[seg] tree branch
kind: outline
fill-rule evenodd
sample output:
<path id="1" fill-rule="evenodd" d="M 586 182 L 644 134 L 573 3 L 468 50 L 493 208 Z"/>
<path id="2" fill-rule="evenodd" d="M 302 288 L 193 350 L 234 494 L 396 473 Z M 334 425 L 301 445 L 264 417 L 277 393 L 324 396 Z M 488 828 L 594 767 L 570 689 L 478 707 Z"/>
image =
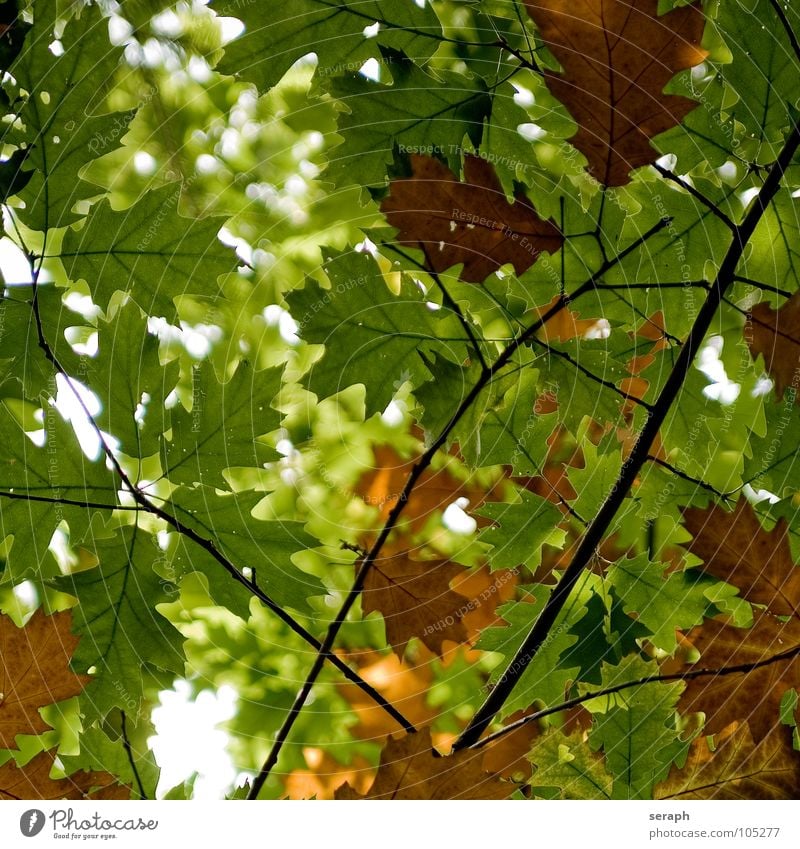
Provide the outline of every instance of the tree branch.
<path id="1" fill-rule="evenodd" d="M 38 344 L 47 360 L 64 379 L 78 403 L 90 426 L 99 440 L 104 454 L 114 471 L 139 507 L 162 520 L 175 531 L 186 537 L 202 548 L 220 564 L 232 578 L 244 586 L 293 631 L 316 650 L 322 652 L 323 648 L 320 642 L 266 593 L 245 577 L 233 563 L 219 551 L 213 540 L 204 538 L 161 507 L 151 502 L 131 480 L 108 444 L 69 375 L 61 365 L 45 338 L 38 300 L 38 277 L 40 269 L 31 262 L 33 295 L 31 306 L 37 330 Z M 374 688 L 337 656 L 329 651 L 324 651 L 324 658 L 328 660 L 352 682 L 361 689 L 409 732 L 415 730 L 413 724 L 408 720 Z"/>
<path id="2" fill-rule="evenodd" d="M 555 621 L 576 583 L 589 563 L 621 506 L 647 457 L 652 444 L 683 385 L 696 355 L 699 351 L 725 293 L 734 281 L 735 272 L 744 250 L 770 202 L 780 187 L 782 178 L 800 144 L 800 126 L 795 124 L 745 219 L 734 231 L 732 242 L 723 260 L 716 278 L 657 400 L 644 425 L 630 454 L 623 464 L 619 477 L 584 536 L 569 565 L 556 585 L 523 643 L 486 699 L 455 743 L 454 751 L 470 746 L 477 741 L 508 698 L 530 662 L 547 639 Z"/>
<path id="3" fill-rule="evenodd" d="M 736 230 L 736 225 L 717 205 L 693 186 L 671 171 L 662 167 L 658 163 L 653 163 L 652 167 L 664 178 L 674 182 L 702 204 L 706 207 L 734 233 Z"/>
<path id="4" fill-rule="evenodd" d="M 705 668 L 678 673 L 648 676 L 578 696 L 554 706 L 537 711 L 522 718 L 477 741 L 470 746 L 471 749 L 479 749 L 532 722 L 577 706 L 593 699 L 617 693 L 632 688 L 654 683 L 686 681 L 707 677 L 715 677 L 736 674 L 746 674 L 760 668 L 796 657 L 800 654 L 800 644 L 780 653 L 759 661 L 722 667 L 715 669 Z"/>
<path id="5" fill-rule="evenodd" d="M 257 799 L 263 785 L 276 764 L 283 746 L 321 671 L 324 653 L 330 653 L 336 638 L 350 611 L 361 592 L 369 570 L 378 557 L 388 537 L 394 528 L 417 482 L 462 417 L 470 408 L 482 391 L 508 362 L 517 350 L 528 341 L 552 318 L 568 306 L 571 301 L 590 289 L 602 275 L 670 223 L 670 218 L 663 218 L 614 258 L 605 261 L 598 270 L 571 294 L 560 296 L 554 304 L 505 348 L 490 367 L 484 371 L 458 407 L 450 421 L 413 467 L 400 496 L 390 512 L 382 529 L 363 561 L 354 581 L 337 615 L 330 624 L 321 648 L 307 676 L 275 738 L 273 745 L 248 794 L 248 799 Z"/>

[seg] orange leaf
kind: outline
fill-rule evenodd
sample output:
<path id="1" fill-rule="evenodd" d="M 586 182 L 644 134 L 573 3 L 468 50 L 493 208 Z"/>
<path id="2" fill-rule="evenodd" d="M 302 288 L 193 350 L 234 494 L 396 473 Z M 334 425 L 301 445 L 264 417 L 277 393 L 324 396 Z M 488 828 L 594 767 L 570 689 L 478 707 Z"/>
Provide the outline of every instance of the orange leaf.
<path id="1" fill-rule="evenodd" d="M 705 733 L 717 733 L 733 722 L 746 720 L 756 741 L 762 740 L 778 724 L 781 698 L 788 688 L 800 688 L 800 655 L 789 659 L 760 667 L 747 673 L 698 678 L 688 681 L 679 703 L 683 712 L 703 711 L 706 715 Z M 755 663 L 800 644 L 800 621 L 793 618 L 783 622 L 765 611 L 757 611 L 752 628 L 739 628 L 718 620 L 710 620 L 688 632 L 687 639 L 701 654 L 697 667 L 715 669 L 725 666 Z M 686 667 L 672 659 L 662 665 L 664 673 L 683 671 Z"/>
<path id="2" fill-rule="evenodd" d="M 516 788 L 513 783 L 503 781 L 497 776 L 486 773 L 482 768 L 483 752 L 463 750 L 447 757 L 437 756 L 432 747 L 430 729 L 424 728 L 414 734 L 407 735 L 398 740 L 390 739 L 382 752 L 378 772 L 369 793 L 362 795 L 346 784 L 336 792 L 335 799 L 413 799 L 436 800 L 461 799 L 506 799 Z"/>
<path id="3" fill-rule="evenodd" d="M 662 799 L 740 799 L 744 800 L 763 799 L 796 799 L 800 788 L 800 753 L 793 750 L 788 740 L 789 734 L 786 728 L 777 728 L 756 746 L 746 723 L 732 723 L 717 735 L 715 752 L 710 751 L 705 736 L 693 741 L 687 761 L 683 769 L 673 766 L 667 779 L 655 788 L 655 797 Z"/>
<path id="4" fill-rule="evenodd" d="M 479 487 L 459 481 L 446 466 L 438 470 L 426 469 L 419 478 L 402 513 L 401 522 L 408 522 L 414 532 L 421 530 L 431 516 L 443 510 L 458 498 L 467 497 L 472 508 L 487 498 L 487 493 Z M 364 473 L 356 485 L 355 491 L 366 503 L 379 507 L 380 519 L 384 521 L 399 498 L 417 458 L 403 460 L 391 445 L 379 445 L 374 450 L 374 468 Z"/>
<path id="5" fill-rule="evenodd" d="M 412 666 L 394 654 L 382 655 L 376 651 L 355 653 L 351 652 L 345 657 L 349 661 L 354 662 L 360 675 L 415 725 L 419 726 L 432 720 L 437 712 L 427 704 L 427 695 L 432 679 L 432 670 L 430 664 Z M 341 694 L 349 703 L 359 721 L 351 731 L 354 737 L 370 740 L 403 730 L 401 726 L 357 686 L 347 681 L 337 685 Z"/>
<path id="6" fill-rule="evenodd" d="M 70 660 L 79 640 L 71 631 L 72 614 L 68 610 L 48 616 L 38 609 L 23 628 L 18 628 L 8 616 L 0 615 L 0 655 L 2 666 L 0 672 L 0 748 L 14 748 L 16 734 L 37 734 L 50 729 L 39 713 L 39 709 L 81 693 L 89 677 L 75 674 L 70 668 Z"/>
<path id="7" fill-rule="evenodd" d="M 102 799 L 130 799 L 130 788 L 117 782 L 116 777 L 104 772 L 90 772 L 80 771 L 66 778 L 52 779 L 50 775 L 54 762 L 54 755 L 50 751 L 40 753 L 24 766 L 18 767 L 13 760 L 0 767 L 0 800 L 19 800 Z"/>
<path id="8" fill-rule="evenodd" d="M 757 304 L 750 311 L 751 317 L 746 327 L 745 337 L 754 360 L 759 354 L 763 355 L 766 368 L 775 385 L 775 391 L 778 398 L 782 399 L 787 388 L 792 387 L 795 393 L 795 402 L 800 388 L 800 292 L 796 292 L 777 310 L 773 310 L 767 301 Z"/>
<path id="9" fill-rule="evenodd" d="M 529 722 L 484 746 L 483 767 L 485 771 L 497 774 L 505 778 L 523 780 L 530 778 L 532 773 L 532 763 L 528 756 L 534 740 L 540 735 L 539 725 L 535 722 Z M 508 725 L 522 718 L 532 712 L 532 708 L 516 711 L 505 718 L 503 724 Z"/>
<path id="10" fill-rule="evenodd" d="M 467 641 L 467 632 L 462 620 L 467 610 L 468 598 L 450 589 L 451 581 L 463 572 L 464 568 L 445 560 L 415 561 L 407 550 L 377 560 L 367 574 L 363 594 L 363 608 L 365 613 L 380 611 L 384 616 L 388 642 L 401 658 L 410 639 L 417 636 L 433 652 L 442 655 L 444 639 L 459 643 Z"/>
<path id="11" fill-rule="evenodd" d="M 525 0 L 527 8 L 547 46 L 563 68 L 563 74 L 544 72 L 548 87 L 566 107 L 580 127 L 571 142 L 588 158 L 590 173 L 606 186 L 620 186 L 628 183 L 630 170 L 655 161 L 657 155 L 650 143 L 650 139 L 678 124 L 698 104 L 686 97 L 663 94 L 664 88 L 677 72 L 700 63 L 708 53 L 699 46 L 704 26 L 704 16 L 696 5 L 679 8 L 658 17 L 658 0 Z"/>
<path id="12" fill-rule="evenodd" d="M 329 800 L 334 798 L 334 792 L 346 781 L 359 792 L 364 793 L 368 790 L 374 777 L 375 771 L 366 759 L 358 755 L 353 758 L 352 763 L 347 766 L 340 763 L 327 753 L 316 747 L 309 747 L 302 750 L 309 770 L 293 770 L 285 780 L 286 796 L 291 799 L 308 799 Z"/>
<path id="13" fill-rule="evenodd" d="M 524 194 L 518 193 L 515 203 L 509 204 L 492 165 L 481 157 L 466 155 L 464 163 L 464 182 L 460 182 L 446 166 L 433 157 L 415 154 L 410 157 L 412 174 L 410 178 L 392 180 L 389 193 L 380 205 L 390 224 L 398 230 L 397 239 L 399 244 L 420 249 L 425 256 L 427 269 L 440 273 L 457 264 L 464 264 L 460 276 L 465 282 L 480 283 L 504 264 L 511 264 L 518 276 L 527 270 L 542 251 L 555 252 L 560 249 L 564 239 L 554 225 L 539 218 Z"/>
<path id="14" fill-rule="evenodd" d="M 683 512 L 684 527 L 694 536 L 687 548 L 703 560 L 703 571 L 736 586 L 747 601 L 766 606 L 775 615 L 800 615 L 800 569 L 793 564 L 789 544 L 787 523 L 782 517 L 770 532 L 764 529 L 751 505 L 744 499 L 740 499 L 732 512 L 716 505 L 703 509 L 690 507 Z"/>

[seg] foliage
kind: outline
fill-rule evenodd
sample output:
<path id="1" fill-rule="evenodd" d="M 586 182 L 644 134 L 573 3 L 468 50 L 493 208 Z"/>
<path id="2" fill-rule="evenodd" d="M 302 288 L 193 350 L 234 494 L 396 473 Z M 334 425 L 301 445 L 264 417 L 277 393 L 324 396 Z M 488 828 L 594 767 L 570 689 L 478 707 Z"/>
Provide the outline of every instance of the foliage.
<path id="1" fill-rule="evenodd" d="M 237 704 L 224 729 L 238 778 L 222 790 L 231 798 L 795 798 L 800 787 L 796 700 L 800 687 L 800 551 L 798 246 L 800 13 L 776 0 L 545 0 L 380 0 L 277 3 L 104 3 L 21 0 L 0 39 L 3 122 L 0 347 L 0 798 L 187 798 L 197 792 L 194 774 L 174 789 L 162 786 L 152 744 L 154 709 L 174 685 L 198 698 L 232 687 Z"/>

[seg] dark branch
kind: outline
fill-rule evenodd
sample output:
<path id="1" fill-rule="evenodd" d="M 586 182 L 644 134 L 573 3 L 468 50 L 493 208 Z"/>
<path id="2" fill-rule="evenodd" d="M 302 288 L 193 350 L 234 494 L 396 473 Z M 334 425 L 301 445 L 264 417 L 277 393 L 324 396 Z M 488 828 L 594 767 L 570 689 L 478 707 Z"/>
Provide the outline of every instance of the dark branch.
<path id="1" fill-rule="evenodd" d="M 800 654 L 800 644 L 783 652 L 755 662 L 721 667 L 717 669 L 704 668 L 697 670 L 689 670 L 683 673 L 648 676 L 578 696 L 554 706 L 534 712 L 473 743 L 470 748 L 479 749 L 532 722 L 577 706 L 593 699 L 617 693 L 632 688 L 654 683 L 686 681 L 707 677 L 716 677 L 737 674 L 746 674 L 760 668 L 776 663 L 792 659 Z"/>
<path id="2" fill-rule="evenodd" d="M 121 711 L 121 737 L 128 761 L 135 779 L 140 796 L 143 801 L 148 799 L 139 771 L 134 758 L 129 738 L 127 732 L 127 720 L 125 711 Z"/>
<path id="3" fill-rule="evenodd" d="M 782 178 L 800 144 L 800 126 L 795 125 L 742 224 L 735 229 L 732 242 L 723 260 L 716 278 L 657 400 L 643 427 L 631 452 L 625 461 L 615 484 L 583 538 L 569 565 L 556 585 L 521 646 L 484 702 L 454 745 L 454 751 L 470 746 L 478 740 L 506 701 L 530 662 L 547 639 L 556 619 L 581 575 L 592 559 L 646 460 L 651 446 L 681 389 L 727 290 L 732 285 L 736 269 L 746 247 L 770 202 L 780 187 Z"/>
<path id="4" fill-rule="evenodd" d="M 717 205 L 698 190 L 673 172 L 655 163 L 651 166 L 664 178 L 674 182 L 691 195 L 702 204 L 708 208 L 710 212 L 725 224 L 732 232 L 736 231 L 736 225 Z"/>

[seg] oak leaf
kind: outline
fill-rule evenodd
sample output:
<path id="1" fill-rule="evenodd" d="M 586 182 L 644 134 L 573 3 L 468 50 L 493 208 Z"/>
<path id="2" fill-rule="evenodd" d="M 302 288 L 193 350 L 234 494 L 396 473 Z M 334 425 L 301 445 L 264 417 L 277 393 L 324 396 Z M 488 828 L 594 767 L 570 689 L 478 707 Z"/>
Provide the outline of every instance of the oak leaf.
<path id="1" fill-rule="evenodd" d="M 754 360 L 759 354 L 763 355 L 766 368 L 775 385 L 775 392 L 778 398 L 782 399 L 787 388 L 793 388 L 793 400 L 797 401 L 800 388 L 800 292 L 796 292 L 777 310 L 773 310 L 769 303 L 762 302 L 752 307 L 746 329 L 745 337 Z"/>
<path id="2" fill-rule="evenodd" d="M 715 752 L 710 751 L 706 737 L 700 737 L 693 742 L 685 765 L 682 770 L 673 765 L 667 779 L 655 788 L 655 797 L 662 799 L 743 799 L 796 799 L 800 790 L 800 759 L 790 744 L 786 729 L 777 728 L 756 746 L 746 723 L 731 723 L 715 737 Z"/>
<path id="3" fill-rule="evenodd" d="M 347 781 L 357 792 L 364 793 L 368 790 L 374 776 L 374 770 L 363 756 L 356 755 L 348 765 L 341 764 L 328 753 L 316 747 L 307 747 L 302 750 L 309 769 L 294 769 L 286 778 L 285 783 L 286 797 L 297 800 L 303 799 L 332 800 L 336 790 Z"/>
<path id="4" fill-rule="evenodd" d="M 398 740 L 390 739 L 382 752 L 376 778 L 367 794 L 359 794 L 347 783 L 335 793 L 335 799 L 391 799 L 396 800 L 505 799 L 517 789 L 513 783 L 504 781 L 497 776 L 485 772 L 483 768 L 483 751 L 462 750 L 447 757 L 439 756 L 433 751 L 430 730 L 425 727 L 414 734 L 406 735 Z"/>
<path id="5" fill-rule="evenodd" d="M 706 714 L 705 733 L 718 733 L 733 722 L 747 721 L 756 742 L 763 740 L 778 723 L 781 700 L 787 689 L 800 687 L 800 654 L 788 659 L 762 666 L 745 673 L 702 677 L 687 681 L 679 705 L 682 712 L 702 711 Z M 757 663 L 800 644 L 800 619 L 791 618 L 784 622 L 766 611 L 757 611 L 751 628 L 739 628 L 719 620 L 709 620 L 686 634 L 689 643 L 701 654 L 697 668 L 711 669 Z M 667 674 L 687 670 L 679 660 L 673 659 L 662 665 L 662 671 Z"/>
<path id="6" fill-rule="evenodd" d="M 115 777 L 106 772 L 80 771 L 65 778 L 52 779 L 50 775 L 54 762 L 53 752 L 46 751 L 39 754 L 21 768 L 12 760 L 0 766 L 0 800 L 19 800 L 104 799 L 121 800 L 130 798 L 130 788 L 117 782 Z"/>
<path id="7" fill-rule="evenodd" d="M 390 224 L 398 230 L 397 239 L 399 244 L 420 249 L 423 253 L 429 270 L 440 273 L 457 264 L 464 264 L 459 277 L 466 282 L 479 283 L 503 265 L 512 264 L 517 275 L 526 271 L 543 251 L 553 253 L 560 249 L 564 238 L 552 223 L 540 219 L 524 194 L 518 192 L 514 204 L 509 204 L 492 165 L 481 157 L 466 155 L 464 163 L 464 181 L 460 182 L 446 166 L 433 157 L 415 154 L 410 157 L 412 177 L 392 180 L 389 194 L 380 205 Z"/>
<path id="8" fill-rule="evenodd" d="M 442 655 L 444 639 L 458 643 L 466 642 L 468 635 L 462 620 L 468 609 L 469 599 L 450 588 L 451 582 L 463 572 L 463 568 L 446 560 L 419 561 L 412 559 L 409 551 L 402 551 L 382 558 L 373 563 L 365 580 L 362 601 L 364 612 L 380 611 L 385 619 L 387 639 L 398 656 L 402 656 L 410 639 L 417 637 L 433 652 Z"/>
<path id="9" fill-rule="evenodd" d="M 427 697 L 433 678 L 431 663 L 413 665 L 394 654 L 382 654 L 376 651 L 352 652 L 345 654 L 345 659 L 355 667 L 361 676 L 416 726 L 430 722 L 438 713 L 428 704 Z M 359 721 L 349 732 L 356 738 L 371 740 L 401 731 L 402 727 L 355 684 L 343 681 L 337 685 L 338 691 L 350 706 Z"/>
<path id="10" fill-rule="evenodd" d="M 744 499 L 740 499 L 732 512 L 716 505 L 705 508 L 689 508 L 683 511 L 683 524 L 694 538 L 685 547 L 703 560 L 704 571 L 737 587 L 746 601 L 766 606 L 772 614 L 800 616 L 800 570 L 792 560 L 788 535 L 789 529 L 785 519 L 780 518 L 772 530 L 768 531 L 763 528 L 752 506 Z"/>
<path id="11" fill-rule="evenodd" d="M 70 660 L 80 639 L 71 633 L 72 616 L 70 611 L 59 612 L 47 617 L 39 608 L 22 629 L 18 628 L 10 617 L 0 614 L 0 748 L 15 748 L 15 737 L 19 734 L 38 734 L 50 729 L 39 713 L 40 708 L 80 694 L 90 677 L 77 674 L 70 669 Z"/>
<path id="12" fill-rule="evenodd" d="M 654 161 L 658 155 L 650 145 L 650 139 L 678 124 L 698 104 L 686 97 L 663 93 L 664 88 L 677 72 L 699 64 L 708 53 L 700 47 L 705 18 L 697 5 L 684 6 L 658 17 L 658 0 L 525 0 L 528 11 L 546 44 L 563 69 L 563 73 L 544 72 L 549 90 L 564 104 L 580 127 L 571 142 L 588 160 L 590 173 L 606 186 L 621 186 L 630 182 L 629 171 Z"/>
<path id="13" fill-rule="evenodd" d="M 492 496 L 485 489 L 457 479 L 446 465 L 439 469 L 426 469 L 419 477 L 401 515 L 401 522 L 407 522 L 413 532 L 420 531 L 432 515 L 437 514 L 459 498 L 467 497 L 472 508 Z M 417 458 L 403 459 L 391 445 L 379 445 L 374 450 L 374 467 L 361 475 L 354 490 L 367 504 L 378 507 L 380 519 L 384 522 L 400 497 Z"/>

